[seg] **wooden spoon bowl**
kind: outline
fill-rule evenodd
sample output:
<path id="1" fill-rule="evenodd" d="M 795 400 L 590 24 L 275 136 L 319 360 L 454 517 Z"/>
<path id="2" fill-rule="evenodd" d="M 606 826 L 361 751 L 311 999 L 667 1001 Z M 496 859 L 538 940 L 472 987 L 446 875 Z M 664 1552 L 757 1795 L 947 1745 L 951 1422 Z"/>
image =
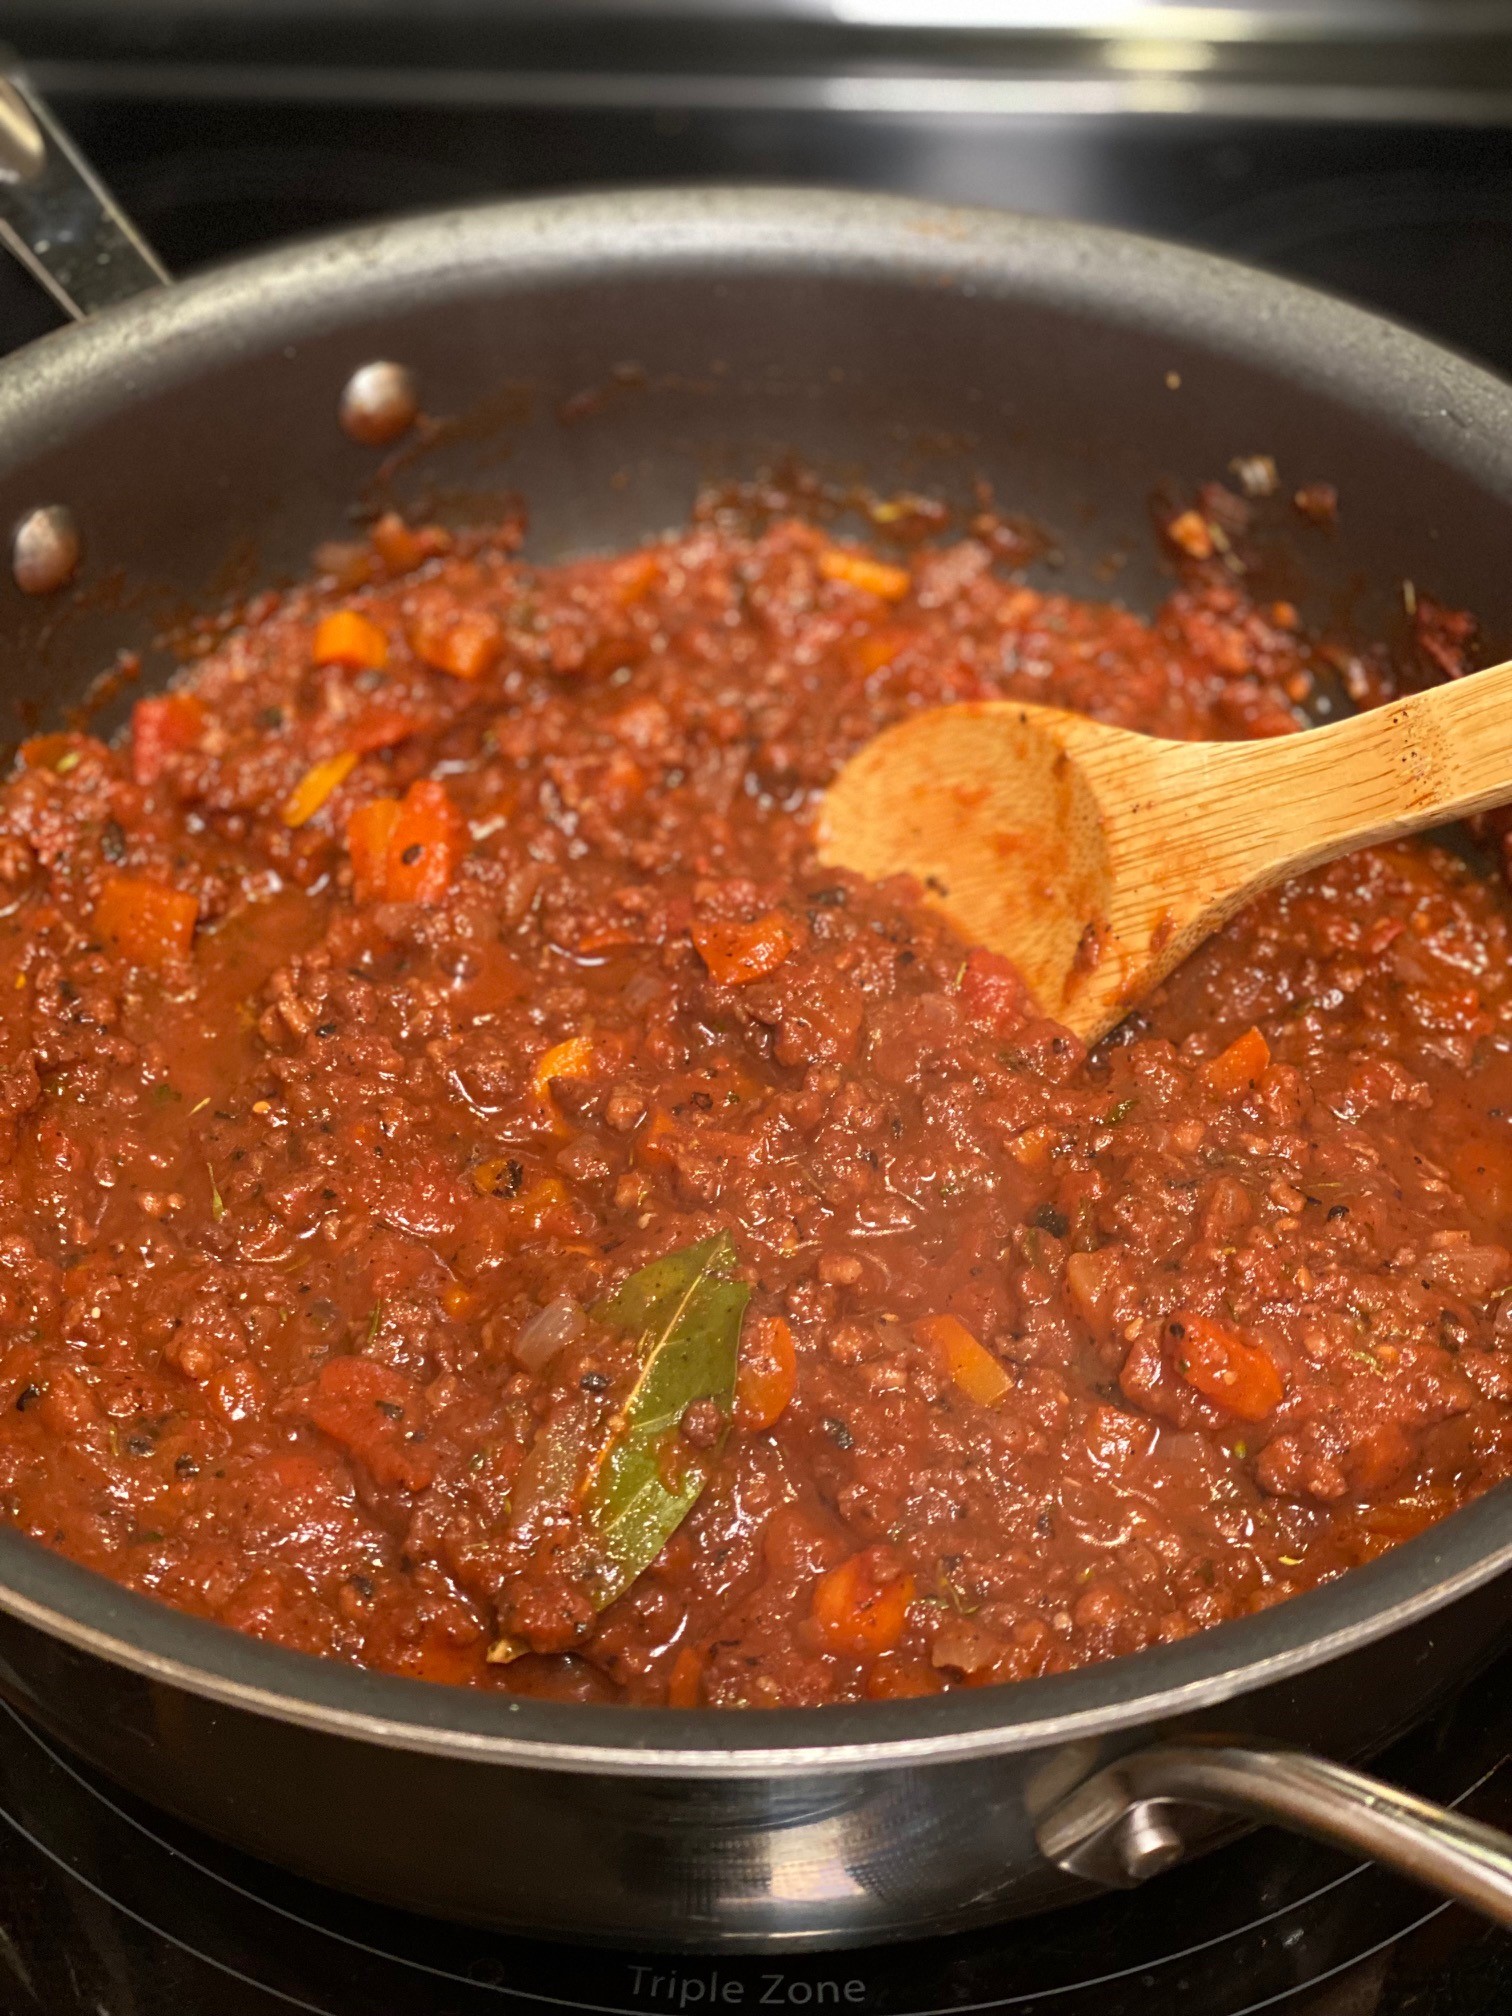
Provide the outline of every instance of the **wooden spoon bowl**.
<path id="1" fill-rule="evenodd" d="M 1512 663 L 1324 728 L 1257 742 L 1173 742 L 1116 729 L 1066 711 L 1009 701 L 965 703 L 918 713 L 883 732 L 847 763 L 827 793 L 818 822 L 821 858 L 876 879 L 905 871 L 967 940 L 1002 952 L 1018 967 L 1041 1009 L 1090 1042 L 1110 1028 L 1248 899 L 1280 880 L 1373 841 L 1393 838 L 1512 800 Z"/>

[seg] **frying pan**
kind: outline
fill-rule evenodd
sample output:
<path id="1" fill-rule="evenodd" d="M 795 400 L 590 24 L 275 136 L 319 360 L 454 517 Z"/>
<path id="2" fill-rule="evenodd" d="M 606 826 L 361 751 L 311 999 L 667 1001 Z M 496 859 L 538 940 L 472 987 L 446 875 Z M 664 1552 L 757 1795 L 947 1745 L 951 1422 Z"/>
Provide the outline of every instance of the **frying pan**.
<path id="1" fill-rule="evenodd" d="M 1094 591 L 1108 551 L 1145 552 L 1152 485 L 1191 486 L 1240 454 L 1269 453 L 1293 481 L 1326 476 L 1345 500 L 1339 530 L 1310 536 L 1311 603 L 1379 631 L 1404 576 L 1512 632 L 1512 390 L 1439 348 L 1333 300 L 1188 251 L 1079 226 L 823 192 L 708 189 L 512 203 L 360 229 L 172 286 L 18 76 L 0 91 L 0 224 L 81 323 L 0 364 L 0 518 L 17 528 L 0 629 L 7 695 L 35 715 L 75 703 L 118 650 L 143 650 L 174 611 L 298 571 L 361 495 L 461 511 L 512 487 L 529 498 L 538 553 L 627 543 L 682 519 L 699 481 L 753 470 L 788 448 L 827 470 L 968 497 L 975 477 L 1062 534 L 1065 586 Z M 1332 1585 L 1192 1639 L 1054 1678 L 921 1700 L 744 1714 L 559 1704 L 434 1686 L 315 1660 L 158 1606 L 0 1527 L 0 1692 L 134 1792 L 257 1855 L 394 1905 L 548 1935 L 721 1948 L 870 1941 L 954 1929 L 1145 1879 L 1239 1825 L 1273 1820 L 1389 1864 L 1512 1925 L 1512 1841 L 1351 1769 L 1424 1714 L 1512 1636 L 1512 1496 L 1504 1487 Z M 402 425 L 411 386 L 433 417 L 394 448 L 369 444 Z M 1129 600 L 1153 600 L 1159 581 L 1132 562 L 1119 583 Z"/>

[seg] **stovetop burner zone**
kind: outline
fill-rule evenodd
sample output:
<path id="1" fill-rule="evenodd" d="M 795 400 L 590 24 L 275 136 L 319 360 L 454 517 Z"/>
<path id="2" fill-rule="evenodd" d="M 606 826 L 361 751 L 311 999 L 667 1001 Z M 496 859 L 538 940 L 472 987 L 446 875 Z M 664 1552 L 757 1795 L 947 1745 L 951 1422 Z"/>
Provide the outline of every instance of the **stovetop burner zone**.
<path id="1" fill-rule="evenodd" d="M 290 2009 L 332 2016 L 498 2016 L 500 2011 L 585 2011 L 597 2016 L 711 2016 L 715 2010 L 854 2011 L 877 2016 L 1252 2016 L 1483 2016 L 1512 2007 L 1512 1942 L 1394 1877 L 1268 1830 L 1137 1892 L 1099 1898 L 1060 1912 L 955 1938 L 852 1952 L 692 1958 L 551 1945 L 434 1922 L 348 1898 L 272 1869 L 163 1818 L 83 1769 L 12 1709 L 0 1715 L 0 2008 L 11 2016 L 263 2016 Z M 1512 1657 L 1382 1762 L 1387 1775 L 1499 1825 L 1512 1824 Z"/>

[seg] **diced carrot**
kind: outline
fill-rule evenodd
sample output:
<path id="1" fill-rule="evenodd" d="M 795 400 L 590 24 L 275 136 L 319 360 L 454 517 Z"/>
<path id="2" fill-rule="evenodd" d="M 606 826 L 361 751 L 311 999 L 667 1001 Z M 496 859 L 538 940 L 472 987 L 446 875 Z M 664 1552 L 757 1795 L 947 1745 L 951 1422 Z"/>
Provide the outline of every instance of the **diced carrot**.
<path id="1" fill-rule="evenodd" d="M 522 1190 L 518 1196 L 511 1199 L 509 1215 L 518 1236 L 537 1236 L 548 1234 L 565 1238 L 582 1228 L 582 1221 L 563 1183 L 557 1177 L 541 1177 Z"/>
<path id="2" fill-rule="evenodd" d="M 550 1098 L 552 1081 L 559 1079 L 582 1079 L 592 1075 L 595 1065 L 595 1046 L 591 1038 L 578 1034 L 550 1047 L 537 1062 L 533 1075 L 533 1086 L 537 1096 L 544 1100 Z"/>
<path id="3" fill-rule="evenodd" d="M 688 1137 L 665 1108 L 653 1108 L 635 1137 L 634 1156 L 637 1161 L 670 1167 L 674 1161 L 677 1145 Z"/>
<path id="4" fill-rule="evenodd" d="M 532 1232 L 546 1231 L 552 1224 L 574 1216 L 574 1208 L 565 1186 L 557 1177 L 542 1177 L 527 1187 L 514 1202 L 515 1214 L 522 1226 Z"/>
<path id="5" fill-rule="evenodd" d="M 740 1428 L 751 1434 L 771 1428 L 790 1403 L 796 1390 L 797 1364 L 795 1344 L 790 1327 L 781 1317 L 771 1316 L 747 1322 L 742 1335 L 735 1398 L 735 1419 Z"/>
<path id="6" fill-rule="evenodd" d="M 824 1650 L 871 1658 L 894 1649 L 903 1635 L 915 1588 L 914 1578 L 902 1568 L 894 1551 L 885 1545 L 872 1547 L 847 1559 L 818 1579 L 812 1596 L 811 1619 L 816 1636 Z"/>
<path id="7" fill-rule="evenodd" d="M 908 569 L 874 560 L 838 547 L 828 547 L 819 555 L 818 570 L 825 579 L 841 582 L 888 601 L 902 600 L 913 584 Z"/>
<path id="8" fill-rule="evenodd" d="M 704 1658 L 695 1646 L 683 1645 L 676 1654 L 669 1673 L 667 1687 L 667 1706 L 686 1708 L 700 1706 Z"/>
<path id="9" fill-rule="evenodd" d="M 202 733 L 205 719 L 203 704 L 196 696 L 186 693 L 172 693 L 138 700 L 132 714 L 131 751 L 133 776 L 138 785 L 149 786 L 159 780 L 170 756 L 196 746 Z"/>
<path id="10" fill-rule="evenodd" d="M 440 526 L 412 528 L 395 512 L 384 513 L 373 525 L 369 535 L 372 544 L 387 569 L 393 573 L 410 572 L 426 560 L 451 548 L 451 536 Z"/>
<path id="11" fill-rule="evenodd" d="M 312 645 L 313 662 L 318 666 L 343 666 L 352 669 L 379 670 L 387 664 L 388 644 L 384 631 L 372 620 L 358 611 L 342 609 L 322 617 L 316 625 Z"/>
<path id="12" fill-rule="evenodd" d="M 920 1318 L 912 1326 L 914 1338 L 941 1355 L 951 1379 L 970 1399 L 985 1407 L 995 1407 L 1012 1388 L 1013 1381 L 1003 1366 L 958 1319 L 948 1313 Z"/>
<path id="13" fill-rule="evenodd" d="M 398 798 L 385 796 L 373 800 L 355 809 L 348 818 L 346 833 L 347 846 L 353 869 L 355 892 L 359 900 L 382 900 L 386 897 L 387 869 L 390 845 L 399 820 L 401 807 Z"/>
<path id="14" fill-rule="evenodd" d="M 944 1691 L 944 1678 L 924 1659 L 894 1652 L 882 1655 L 871 1668 L 866 1681 L 866 1692 L 869 1699 L 885 1700 L 919 1698 Z"/>
<path id="15" fill-rule="evenodd" d="M 380 798 L 356 809 L 348 819 L 346 836 L 358 900 L 432 904 L 448 890 L 466 848 L 466 824 L 441 783 L 422 779 L 411 786 L 403 799 Z"/>
<path id="16" fill-rule="evenodd" d="M 632 925 L 610 924 L 602 926 L 590 926 L 579 934 L 574 948 L 580 955 L 593 956 L 642 944 L 642 932 Z"/>
<path id="17" fill-rule="evenodd" d="M 1037 1168 L 1048 1161 L 1051 1149 L 1057 1138 L 1056 1130 L 1046 1123 L 1024 1129 L 1006 1141 L 1008 1153 L 1024 1168 Z"/>
<path id="18" fill-rule="evenodd" d="M 435 903 L 447 892 L 466 849 L 466 823 L 440 782 L 422 779 L 411 786 L 401 802 L 400 815 L 391 838 L 388 878 L 390 901 Z"/>
<path id="19" fill-rule="evenodd" d="M 885 625 L 860 638 L 852 647 L 854 659 L 861 670 L 868 674 L 878 671 L 895 660 L 917 635 L 915 631 L 895 625 Z"/>
<path id="20" fill-rule="evenodd" d="M 597 1047 L 591 1038 L 579 1035 L 552 1046 L 538 1061 L 533 1074 L 532 1088 L 536 1097 L 550 1115 L 555 1132 L 565 1136 L 570 1130 L 552 1094 L 553 1081 L 581 1079 L 592 1075 L 598 1062 Z"/>
<path id="21" fill-rule="evenodd" d="M 1190 509 L 1179 514 L 1166 525 L 1167 537 L 1192 559 L 1209 559 L 1215 550 L 1211 527 L 1198 510 Z"/>
<path id="22" fill-rule="evenodd" d="M 1215 1404 L 1245 1421 L 1258 1422 L 1267 1419 L 1284 1397 L 1285 1385 L 1282 1374 L 1270 1356 L 1212 1319 L 1180 1311 L 1167 1322 L 1165 1332 L 1175 1369 L 1188 1384 Z"/>
<path id="23" fill-rule="evenodd" d="M 198 915 L 197 899 L 166 884 L 140 877 L 113 876 L 106 878 L 94 911 L 94 927 L 101 939 L 134 964 L 154 968 L 189 955 Z"/>
<path id="24" fill-rule="evenodd" d="M 479 1195 L 509 1198 L 517 1195 L 523 1182 L 523 1167 L 517 1158 L 509 1156 L 496 1156 L 477 1163 L 471 1169 L 472 1182 Z"/>
<path id="25" fill-rule="evenodd" d="M 515 1156 L 503 1155 L 476 1164 L 471 1171 L 473 1185 L 480 1196 L 492 1198 L 508 1206 L 508 1221 L 521 1237 L 549 1231 L 562 1238 L 581 1228 L 580 1215 L 563 1182 L 555 1176 L 540 1176 L 525 1184 L 523 1166 Z"/>
<path id="26" fill-rule="evenodd" d="M 454 1320 L 464 1320 L 477 1306 L 477 1296 L 459 1282 L 447 1283 L 441 1292 L 440 1300 L 445 1313 Z"/>
<path id="27" fill-rule="evenodd" d="M 692 939 L 712 978 L 721 985 L 741 986 L 773 972 L 791 955 L 796 941 L 791 924 L 781 911 L 773 911 L 750 923 L 735 923 L 710 920 L 693 923 Z"/>
<path id="28" fill-rule="evenodd" d="M 411 1492 L 425 1488 L 435 1472 L 430 1443 L 415 1438 L 422 1421 L 420 1397 L 410 1381 L 393 1368 L 359 1355 L 333 1358 L 323 1366 L 302 1410 L 313 1425 L 362 1463 L 381 1486 L 399 1486 Z"/>
<path id="29" fill-rule="evenodd" d="M 1208 1088 L 1223 1098 L 1236 1098 L 1252 1088 L 1263 1075 L 1270 1062 L 1271 1054 L 1268 1043 L 1259 1028 L 1252 1026 L 1202 1067 L 1202 1080 Z"/>
<path id="30" fill-rule="evenodd" d="M 359 759 L 356 751 L 348 749 L 316 762 L 304 774 L 280 808 L 283 823 L 290 828 L 302 827 L 317 813 L 339 786 L 350 774 Z"/>
<path id="31" fill-rule="evenodd" d="M 476 680 L 489 670 L 503 649 L 503 632 L 496 618 L 486 610 L 465 609 L 422 613 L 411 625 L 409 632 L 411 645 L 422 661 L 433 668 L 467 680 Z"/>
<path id="32" fill-rule="evenodd" d="M 662 562 L 659 555 L 653 552 L 644 551 L 624 556 L 609 569 L 609 579 L 615 599 L 623 605 L 628 605 L 642 598 L 660 576 Z"/>
<path id="33" fill-rule="evenodd" d="M 20 746 L 19 754 L 24 765 L 31 770 L 56 771 L 59 764 L 75 752 L 75 738 L 66 732 L 56 732 L 26 739 Z"/>
<path id="34" fill-rule="evenodd" d="M 1359 1524 L 1396 1545 L 1444 1517 L 1454 1506 L 1454 1494 L 1451 1488 L 1429 1484 L 1419 1487 L 1408 1495 L 1369 1506 L 1359 1515 Z"/>

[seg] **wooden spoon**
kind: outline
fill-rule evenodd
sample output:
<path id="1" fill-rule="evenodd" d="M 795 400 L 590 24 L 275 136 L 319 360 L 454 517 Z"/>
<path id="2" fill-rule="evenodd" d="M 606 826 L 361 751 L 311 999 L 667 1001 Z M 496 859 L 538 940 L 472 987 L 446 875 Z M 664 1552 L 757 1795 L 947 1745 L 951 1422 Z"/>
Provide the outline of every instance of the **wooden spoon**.
<path id="1" fill-rule="evenodd" d="M 1512 800 L 1512 662 L 1328 726 L 1291 736 L 1248 742 L 1175 742 L 1111 728 L 1062 710 L 1007 701 L 956 704 L 915 715 L 884 731 L 847 764 L 826 794 L 818 827 L 821 858 L 876 879 L 906 871 L 967 941 L 1000 951 L 1018 967 L 1042 1011 L 1090 1041 L 1107 1030 L 1245 902 L 1273 883 L 1368 843 L 1397 837 Z"/>

